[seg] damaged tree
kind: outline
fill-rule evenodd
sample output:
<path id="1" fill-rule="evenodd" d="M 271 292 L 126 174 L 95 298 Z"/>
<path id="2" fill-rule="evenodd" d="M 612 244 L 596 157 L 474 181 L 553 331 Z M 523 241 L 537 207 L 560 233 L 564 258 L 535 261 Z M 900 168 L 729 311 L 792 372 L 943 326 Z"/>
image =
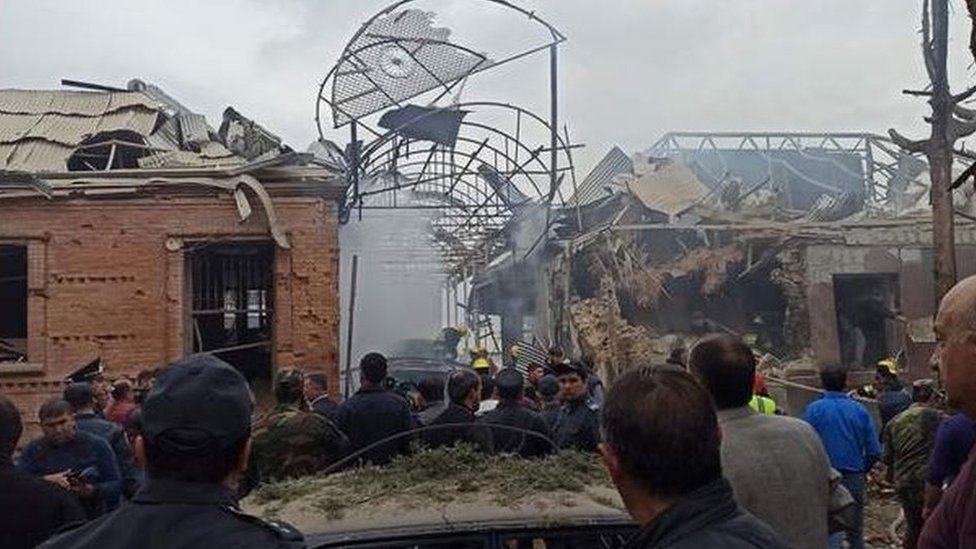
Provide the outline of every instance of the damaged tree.
<path id="1" fill-rule="evenodd" d="M 926 70 L 930 80 L 930 89 L 925 91 L 905 91 L 909 95 L 927 96 L 933 113 L 926 120 L 931 124 L 931 136 L 924 140 L 910 140 L 893 129 L 888 131 L 894 142 L 910 153 L 924 153 L 928 160 L 931 181 L 930 196 L 933 213 L 933 241 L 935 256 L 935 273 L 936 297 L 939 301 L 957 281 L 956 271 L 954 221 L 952 190 L 952 166 L 955 142 L 976 132 L 976 112 L 959 106 L 964 101 L 976 94 L 976 86 L 956 95 L 950 92 L 947 66 L 949 9 L 947 0 L 923 0 L 922 33 L 923 37 L 922 46 Z M 971 11 L 976 7 L 971 0 L 967 3 Z"/>

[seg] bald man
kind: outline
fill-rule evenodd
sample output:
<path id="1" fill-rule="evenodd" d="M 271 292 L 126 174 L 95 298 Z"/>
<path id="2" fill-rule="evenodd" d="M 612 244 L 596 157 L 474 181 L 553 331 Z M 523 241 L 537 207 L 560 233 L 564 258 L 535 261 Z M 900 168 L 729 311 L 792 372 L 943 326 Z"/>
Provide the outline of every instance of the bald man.
<path id="1" fill-rule="evenodd" d="M 965 413 L 971 418 L 976 418 L 976 277 L 969 277 L 956 285 L 943 299 L 936 318 L 935 329 L 937 344 L 932 360 L 933 368 L 937 369 L 942 384 L 946 392 L 949 406 Z M 972 452 L 956 479 L 924 526 L 918 547 L 924 549 L 959 548 L 976 548 L 976 452 Z"/>

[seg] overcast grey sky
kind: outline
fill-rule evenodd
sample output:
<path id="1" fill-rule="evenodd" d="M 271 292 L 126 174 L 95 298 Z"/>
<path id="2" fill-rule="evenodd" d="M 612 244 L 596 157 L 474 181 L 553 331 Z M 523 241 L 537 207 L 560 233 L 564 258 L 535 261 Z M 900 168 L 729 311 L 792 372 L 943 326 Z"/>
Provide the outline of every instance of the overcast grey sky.
<path id="1" fill-rule="evenodd" d="M 924 131 L 925 102 L 901 95 L 900 90 L 924 84 L 924 72 L 918 51 L 919 0 L 522 0 L 520 4 L 543 15 L 568 37 L 560 58 L 562 118 L 576 140 L 588 145 L 580 155 L 581 175 L 614 143 L 630 151 L 646 148 L 668 130 L 848 130 L 882 132 L 893 126 L 915 135 Z M 223 107 L 233 105 L 302 150 L 316 135 L 313 102 L 319 82 L 358 26 L 390 0 L 220 0 L 216 1 L 162 0 L 1 0 L 0 5 L 0 87 L 55 88 L 64 77 L 122 86 L 135 76 L 156 84 L 218 124 Z M 475 78 L 465 98 L 501 99 L 545 110 L 545 57 Z M 508 21 L 486 15 L 480 0 L 435 0 L 428 5 L 445 15 L 445 24 L 472 34 L 491 51 L 524 36 L 525 20 Z M 954 0 L 952 76 L 957 88 L 976 78 L 966 46 L 968 27 L 961 0 Z"/>

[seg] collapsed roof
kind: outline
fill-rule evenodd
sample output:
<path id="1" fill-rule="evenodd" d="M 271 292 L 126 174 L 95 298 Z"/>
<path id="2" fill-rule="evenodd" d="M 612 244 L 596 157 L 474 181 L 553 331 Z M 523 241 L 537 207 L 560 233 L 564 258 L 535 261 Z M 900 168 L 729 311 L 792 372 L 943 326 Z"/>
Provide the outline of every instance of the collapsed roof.
<path id="1" fill-rule="evenodd" d="M 201 114 L 191 112 L 154 86 L 134 79 L 127 90 L 97 91 L 0 89 L 0 170 L 45 173 L 151 168 L 206 167 L 233 167 L 288 151 L 279 139 L 231 108 L 226 109 L 219 131 L 215 131 Z"/>

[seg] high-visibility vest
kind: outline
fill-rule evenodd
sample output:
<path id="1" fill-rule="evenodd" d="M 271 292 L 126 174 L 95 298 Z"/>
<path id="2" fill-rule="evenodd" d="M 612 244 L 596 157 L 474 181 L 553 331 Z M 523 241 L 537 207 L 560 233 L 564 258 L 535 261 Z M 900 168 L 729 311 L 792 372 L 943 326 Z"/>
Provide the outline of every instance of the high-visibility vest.
<path id="1" fill-rule="evenodd" d="M 755 411 L 767 415 L 774 415 L 777 407 L 775 402 L 773 399 L 759 395 L 754 395 L 749 403 L 749 407 Z"/>

